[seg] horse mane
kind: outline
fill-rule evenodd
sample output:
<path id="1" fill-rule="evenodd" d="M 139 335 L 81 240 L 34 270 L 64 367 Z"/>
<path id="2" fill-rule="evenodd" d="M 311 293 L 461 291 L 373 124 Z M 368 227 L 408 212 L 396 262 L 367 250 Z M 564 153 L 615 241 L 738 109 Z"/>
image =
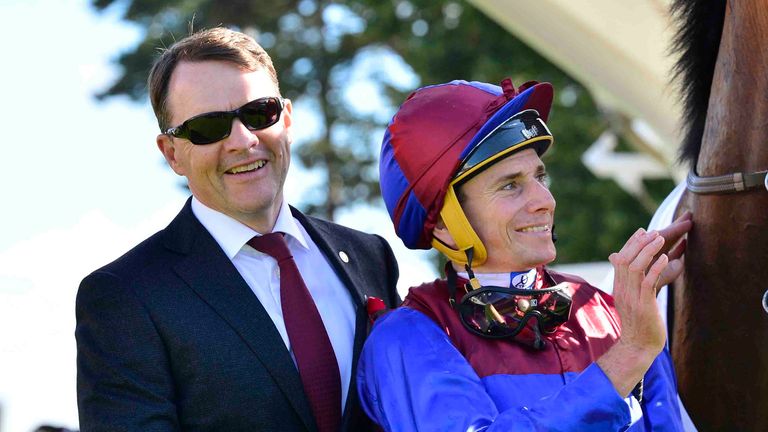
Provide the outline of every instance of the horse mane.
<path id="1" fill-rule="evenodd" d="M 725 15 L 726 0 L 673 0 L 670 11 L 676 28 L 671 47 L 671 54 L 679 56 L 673 68 L 673 80 L 679 82 L 683 104 L 684 134 L 678 157 L 680 163 L 687 163 L 693 170 L 699 156 L 705 124 L 710 93 Z"/>

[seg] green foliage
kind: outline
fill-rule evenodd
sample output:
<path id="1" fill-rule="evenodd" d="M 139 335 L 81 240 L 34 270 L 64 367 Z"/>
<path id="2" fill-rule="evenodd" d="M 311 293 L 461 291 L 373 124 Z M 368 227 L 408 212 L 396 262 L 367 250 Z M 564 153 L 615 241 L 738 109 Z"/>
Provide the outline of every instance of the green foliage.
<path id="1" fill-rule="evenodd" d="M 517 86 L 528 80 L 549 81 L 556 87 L 556 97 L 549 123 L 557 142 L 546 161 L 553 180 L 552 190 L 557 200 L 558 263 L 603 260 L 639 226 L 645 226 L 650 216 L 641 205 L 611 181 L 598 180 L 581 164 L 581 153 L 608 127 L 585 88 L 524 44 L 465 1 L 389 0 L 292 1 L 284 0 L 169 0 L 162 2 L 146 0 L 127 0 L 125 19 L 145 27 L 147 36 L 133 52 L 123 53 L 117 60 L 125 72 L 101 97 L 125 94 L 137 99 L 145 98 L 145 79 L 156 48 L 166 46 L 190 32 L 190 21 L 195 29 L 220 25 L 238 28 L 252 35 L 270 52 L 278 72 L 284 96 L 311 103 L 320 119 L 321 128 L 316 137 L 297 146 L 298 158 L 304 167 L 325 173 L 325 183 L 317 201 L 299 203 L 303 209 L 332 219 L 337 208 L 362 201 L 375 202 L 379 199 L 376 169 L 381 131 L 396 107 L 412 89 L 400 88 L 385 67 L 368 77 L 380 87 L 387 115 L 364 114 L 350 108 L 343 98 L 353 69 L 361 58 L 383 52 L 397 53 L 412 69 L 422 85 L 465 79 L 496 83 L 509 76 Z M 101 10 L 119 1 L 113 0 L 92 0 L 95 7 Z M 653 189 L 670 189 L 668 184 Z"/>

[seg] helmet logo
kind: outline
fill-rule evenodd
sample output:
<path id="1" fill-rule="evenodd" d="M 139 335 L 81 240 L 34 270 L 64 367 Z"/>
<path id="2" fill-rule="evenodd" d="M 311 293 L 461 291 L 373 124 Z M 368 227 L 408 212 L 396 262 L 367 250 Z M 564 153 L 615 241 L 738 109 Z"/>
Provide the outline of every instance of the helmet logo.
<path id="1" fill-rule="evenodd" d="M 535 136 L 538 136 L 539 133 L 537 128 L 536 125 L 532 125 L 529 129 L 522 129 L 521 132 L 525 137 L 526 139 L 530 139 Z"/>

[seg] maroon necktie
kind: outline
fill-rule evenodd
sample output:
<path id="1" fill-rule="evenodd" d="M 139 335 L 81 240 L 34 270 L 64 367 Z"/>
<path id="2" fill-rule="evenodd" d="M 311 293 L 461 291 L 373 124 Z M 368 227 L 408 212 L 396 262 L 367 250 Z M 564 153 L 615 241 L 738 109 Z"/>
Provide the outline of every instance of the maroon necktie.
<path id="1" fill-rule="evenodd" d="M 252 238 L 248 243 L 251 247 L 276 259 L 280 269 L 280 286 L 281 306 L 285 325 L 304 389 L 307 396 L 320 432 L 338 432 L 341 420 L 341 378 L 335 354 L 319 313 L 299 271 L 291 253 L 286 244 L 283 233 L 275 232 Z"/>

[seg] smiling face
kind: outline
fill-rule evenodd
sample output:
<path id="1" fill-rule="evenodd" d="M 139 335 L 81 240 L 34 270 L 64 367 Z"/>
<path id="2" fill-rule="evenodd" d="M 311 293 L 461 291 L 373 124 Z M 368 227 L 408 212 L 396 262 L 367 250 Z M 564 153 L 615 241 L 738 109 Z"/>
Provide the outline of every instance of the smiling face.
<path id="1" fill-rule="evenodd" d="M 500 273 L 526 270 L 555 260 L 556 252 L 552 238 L 552 227 L 556 203 L 548 188 L 548 179 L 544 165 L 533 149 L 526 149 L 511 155 L 492 165 L 462 185 L 459 192 L 462 207 L 469 222 L 487 249 L 488 259 L 483 265 L 475 267 L 474 271 L 482 273 Z"/>
<path id="2" fill-rule="evenodd" d="M 230 136 L 212 144 L 196 145 L 187 140 L 162 134 L 157 136 L 157 144 L 173 170 L 178 174 L 186 177 L 192 194 L 206 206 L 232 217 L 262 233 L 271 231 L 283 200 L 283 187 L 290 163 L 291 125 L 291 103 L 286 99 L 285 107 L 277 123 L 265 129 L 250 131 L 237 117 L 233 121 Z M 264 70 L 248 71 L 226 62 L 217 61 L 189 62 L 183 61 L 176 66 L 169 85 L 168 107 L 171 125 L 176 126 L 194 116 L 209 112 L 234 110 L 255 99 L 268 96 L 279 96 L 278 91 L 268 74 Z"/>

